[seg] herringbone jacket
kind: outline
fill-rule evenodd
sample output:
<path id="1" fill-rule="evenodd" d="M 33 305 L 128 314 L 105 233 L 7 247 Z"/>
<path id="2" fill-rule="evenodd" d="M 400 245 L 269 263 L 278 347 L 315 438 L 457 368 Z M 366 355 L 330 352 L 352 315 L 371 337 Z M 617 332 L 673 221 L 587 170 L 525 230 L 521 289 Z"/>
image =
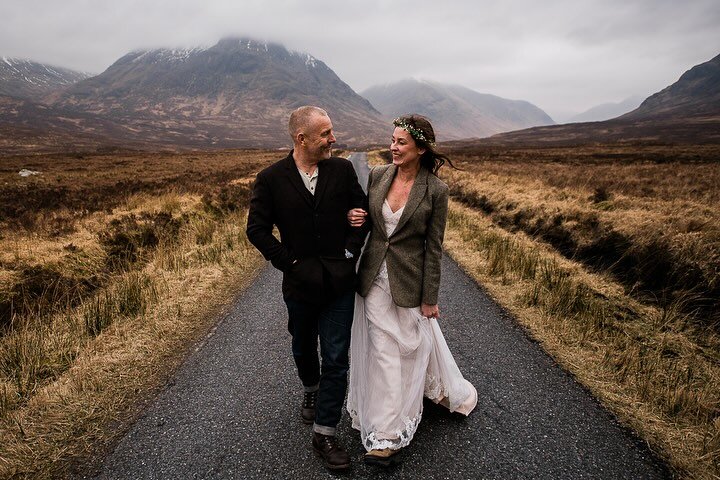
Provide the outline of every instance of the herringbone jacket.
<path id="1" fill-rule="evenodd" d="M 418 307 L 421 303 L 437 304 L 440 279 L 442 249 L 448 204 L 448 186 L 425 168 L 420 168 L 395 231 L 388 238 L 382 214 L 382 207 L 395 174 L 397 167 L 391 164 L 372 168 L 368 180 L 369 213 L 371 232 L 360 262 L 359 272 L 360 284 L 358 291 L 361 296 L 367 295 L 384 259 L 386 259 L 391 293 L 395 304 L 404 307 Z"/>

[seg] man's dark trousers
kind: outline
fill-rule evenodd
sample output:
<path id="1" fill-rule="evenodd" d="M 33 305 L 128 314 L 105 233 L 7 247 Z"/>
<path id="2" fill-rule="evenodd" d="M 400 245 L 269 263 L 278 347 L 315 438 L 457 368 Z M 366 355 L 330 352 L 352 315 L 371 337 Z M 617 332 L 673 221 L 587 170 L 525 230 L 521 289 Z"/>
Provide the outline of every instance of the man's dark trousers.
<path id="1" fill-rule="evenodd" d="M 349 356 L 350 332 L 353 318 L 354 292 L 349 291 L 323 307 L 287 299 L 285 301 L 288 309 L 289 321 L 288 327 L 292 336 L 292 350 L 300 379 L 306 388 L 312 390 L 314 386 L 319 386 L 315 417 L 316 431 L 326 434 L 333 434 L 334 430 L 322 427 L 335 426 L 339 422 L 344 398 L 347 386 L 347 374 L 349 366 Z M 322 376 L 317 351 L 319 337 L 321 346 Z"/>

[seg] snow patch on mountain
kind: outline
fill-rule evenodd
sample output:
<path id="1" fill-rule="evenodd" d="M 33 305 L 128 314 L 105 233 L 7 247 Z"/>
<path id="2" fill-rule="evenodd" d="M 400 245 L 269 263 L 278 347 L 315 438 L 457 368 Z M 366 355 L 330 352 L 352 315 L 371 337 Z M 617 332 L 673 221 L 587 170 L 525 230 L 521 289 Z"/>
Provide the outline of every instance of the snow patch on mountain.
<path id="1" fill-rule="evenodd" d="M 92 75 L 88 73 L 75 71 L 27 60 L 3 56 L 0 65 L 0 94 L 20 98 L 28 98 L 44 94 L 61 87 L 71 85 Z"/>
<path id="2" fill-rule="evenodd" d="M 151 61 L 151 63 L 159 63 L 163 62 L 172 63 L 181 63 L 186 61 L 194 55 L 207 50 L 205 47 L 196 47 L 192 48 L 157 49 L 151 50 L 137 50 L 130 53 L 137 55 L 132 60 L 132 62 L 138 62 L 144 59 Z"/>

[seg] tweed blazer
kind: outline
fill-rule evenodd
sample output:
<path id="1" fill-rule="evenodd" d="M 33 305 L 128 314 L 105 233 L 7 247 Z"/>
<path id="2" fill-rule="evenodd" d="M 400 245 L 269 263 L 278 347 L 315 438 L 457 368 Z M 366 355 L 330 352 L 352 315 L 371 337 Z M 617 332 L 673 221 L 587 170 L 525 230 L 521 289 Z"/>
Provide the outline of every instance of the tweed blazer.
<path id="1" fill-rule="evenodd" d="M 370 233 L 359 267 L 359 294 L 363 297 L 367 295 L 384 259 L 386 260 L 391 294 L 395 304 L 402 307 L 418 307 L 421 303 L 437 304 L 440 280 L 442 248 L 448 207 L 448 186 L 425 168 L 420 168 L 395 231 L 388 238 L 382 213 L 382 207 L 398 167 L 392 164 L 372 168 L 368 182 Z"/>

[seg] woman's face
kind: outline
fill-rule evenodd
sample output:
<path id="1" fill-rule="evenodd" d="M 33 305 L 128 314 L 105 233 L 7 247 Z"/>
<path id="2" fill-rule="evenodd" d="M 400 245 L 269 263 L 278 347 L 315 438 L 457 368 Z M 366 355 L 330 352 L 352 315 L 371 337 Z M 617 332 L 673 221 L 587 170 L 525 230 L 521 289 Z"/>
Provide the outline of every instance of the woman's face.
<path id="1" fill-rule="evenodd" d="M 419 148 L 409 132 L 397 126 L 393 131 L 392 142 L 390 148 L 393 164 L 398 166 L 411 167 L 415 167 L 419 162 L 421 156 L 425 151 L 425 149 Z"/>

